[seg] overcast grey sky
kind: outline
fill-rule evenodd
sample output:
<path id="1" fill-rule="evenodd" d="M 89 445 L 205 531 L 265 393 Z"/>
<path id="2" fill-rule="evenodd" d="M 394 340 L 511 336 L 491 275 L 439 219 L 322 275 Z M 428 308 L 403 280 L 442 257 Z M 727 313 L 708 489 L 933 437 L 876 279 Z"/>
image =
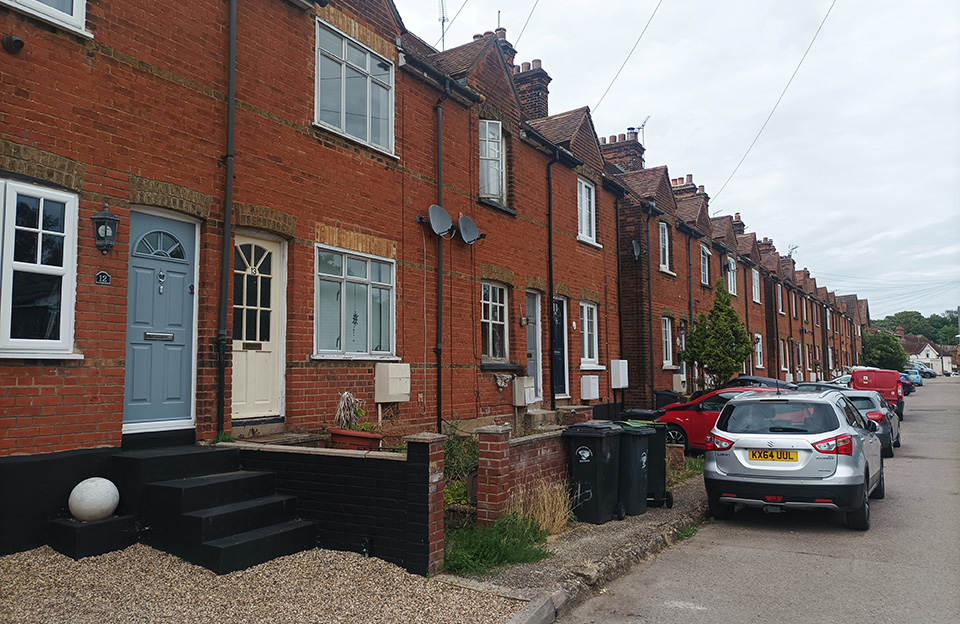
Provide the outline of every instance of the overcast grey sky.
<path id="1" fill-rule="evenodd" d="M 470 41 L 473 34 L 496 29 L 498 17 L 518 51 L 516 63 L 539 58 L 550 75 L 550 114 L 589 105 L 599 136 L 618 134 L 643 123 L 647 166 L 668 165 L 671 177 L 693 174 L 695 183 L 705 185 L 714 214 L 740 213 L 749 231 L 772 238 L 781 254 L 793 247 L 798 268 L 808 267 L 820 284 L 840 294 L 854 293 L 869 300 L 873 319 L 908 309 L 929 315 L 960 306 L 960 0 L 838 0 L 768 125 L 733 178 L 718 195 L 774 107 L 834 0 L 596 0 L 592 2 L 561 0 L 446 0 L 449 19 L 462 9 L 445 34 L 447 49 Z M 440 26 L 437 0 L 394 0 L 407 28 L 439 48 Z M 658 5 L 658 10 L 623 71 L 599 106 L 599 101 Z"/>

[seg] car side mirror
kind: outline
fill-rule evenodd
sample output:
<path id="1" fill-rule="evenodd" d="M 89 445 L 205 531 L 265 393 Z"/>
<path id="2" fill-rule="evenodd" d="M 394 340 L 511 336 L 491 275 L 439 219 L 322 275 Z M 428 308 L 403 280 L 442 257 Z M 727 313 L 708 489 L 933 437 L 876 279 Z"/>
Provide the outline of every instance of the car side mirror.
<path id="1" fill-rule="evenodd" d="M 868 419 L 867 423 L 868 431 L 876 433 L 879 429 L 877 422 Z"/>

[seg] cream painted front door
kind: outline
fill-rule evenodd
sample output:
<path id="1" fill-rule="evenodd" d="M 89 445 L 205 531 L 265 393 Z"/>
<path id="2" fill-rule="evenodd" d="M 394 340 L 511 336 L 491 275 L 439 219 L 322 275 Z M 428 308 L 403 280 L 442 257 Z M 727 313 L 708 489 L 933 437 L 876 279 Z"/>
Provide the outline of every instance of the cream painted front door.
<path id="1" fill-rule="evenodd" d="M 279 417 L 282 412 L 284 378 L 284 357 L 282 329 L 285 311 L 280 295 L 286 291 L 281 282 L 286 278 L 283 269 L 283 243 L 276 241 L 237 235 L 234 260 L 232 419 Z"/>

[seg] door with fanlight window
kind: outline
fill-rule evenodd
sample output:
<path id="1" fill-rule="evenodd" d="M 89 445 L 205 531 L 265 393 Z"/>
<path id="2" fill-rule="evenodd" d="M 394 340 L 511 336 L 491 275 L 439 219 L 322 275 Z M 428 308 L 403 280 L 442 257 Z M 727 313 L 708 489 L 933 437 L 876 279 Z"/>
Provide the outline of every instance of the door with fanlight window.
<path id="1" fill-rule="evenodd" d="M 282 415 L 284 378 L 283 322 L 284 308 L 281 295 L 285 291 L 282 282 L 285 278 L 283 267 L 283 243 L 276 241 L 237 235 L 234 258 L 233 333 L 232 418 L 236 420 L 275 417 Z"/>

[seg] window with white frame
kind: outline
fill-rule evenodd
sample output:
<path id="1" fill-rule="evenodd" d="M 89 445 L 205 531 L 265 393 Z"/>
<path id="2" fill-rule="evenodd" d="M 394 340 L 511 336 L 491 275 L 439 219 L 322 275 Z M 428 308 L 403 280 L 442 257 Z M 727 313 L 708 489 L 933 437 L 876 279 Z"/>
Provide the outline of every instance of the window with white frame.
<path id="1" fill-rule="evenodd" d="M 803 354 L 802 345 L 798 343 L 795 343 L 795 355 L 794 364 L 796 369 L 800 370 L 802 367 L 803 358 Z"/>
<path id="2" fill-rule="evenodd" d="M 796 295 L 797 294 L 793 291 L 790 292 L 791 302 L 791 314 L 794 319 L 798 318 L 797 314 Z"/>
<path id="3" fill-rule="evenodd" d="M 785 371 L 789 369 L 789 364 L 788 360 L 789 354 L 786 348 L 784 339 L 779 339 L 780 369 Z"/>
<path id="4" fill-rule="evenodd" d="M 318 21 L 316 59 L 317 70 L 315 116 L 316 123 L 364 143 L 392 153 L 393 149 L 394 65 L 332 27 Z"/>
<path id="5" fill-rule="evenodd" d="M 25 12 L 58 24 L 81 30 L 85 29 L 85 8 L 86 0 L 0 0 L 0 4 L 9 5 Z"/>
<path id="6" fill-rule="evenodd" d="M 755 351 L 755 368 L 764 368 L 763 363 L 763 346 L 762 337 L 759 333 L 754 335 Z"/>
<path id="7" fill-rule="evenodd" d="M 813 305 L 814 318 L 815 326 L 819 327 L 820 323 L 821 309 L 819 305 Z"/>
<path id="8" fill-rule="evenodd" d="M 663 366 L 673 366 L 672 321 L 671 317 L 662 317 L 661 321 L 662 329 L 662 348 Z"/>
<path id="9" fill-rule="evenodd" d="M 701 256 L 700 260 L 701 268 L 701 285 L 710 285 L 710 257 L 712 253 L 705 245 L 701 244 L 700 246 Z"/>
<path id="10" fill-rule="evenodd" d="M 597 308 L 596 304 L 589 302 L 580 302 L 580 327 L 581 349 L 581 366 L 598 366 L 597 338 L 598 334 L 597 329 Z"/>
<path id="11" fill-rule="evenodd" d="M 596 243 L 596 205 L 595 188 L 593 184 L 582 178 L 578 178 L 578 238 L 591 243 Z"/>
<path id="12" fill-rule="evenodd" d="M 732 295 L 737 295 L 737 267 L 736 258 L 732 255 L 727 257 L 727 286 L 728 292 Z"/>
<path id="13" fill-rule="evenodd" d="M 801 297 L 801 302 L 803 322 L 806 323 L 808 322 L 808 309 L 807 300 L 805 297 Z"/>
<path id="14" fill-rule="evenodd" d="M 753 301 L 760 304 L 761 298 L 760 279 L 760 275 L 758 270 L 752 268 L 752 279 Z"/>
<path id="15" fill-rule="evenodd" d="M 504 362 L 508 360 L 508 327 L 507 322 L 508 305 L 506 288 L 497 284 L 486 282 L 481 282 L 481 356 L 484 361 Z"/>
<path id="16" fill-rule="evenodd" d="M 826 328 L 829 332 L 831 329 L 831 318 L 832 314 L 830 310 L 829 309 L 825 309 L 826 324 Z"/>
<path id="17" fill-rule="evenodd" d="M 76 294 L 78 197 L 74 194 L 19 182 L 0 179 L 0 218 L 0 316 L 0 354 L 12 357 L 53 357 L 73 354 L 74 316 Z"/>
<path id="18" fill-rule="evenodd" d="M 833 370 L 834 366 L 834 362 L 833 347 L 827 347 L 828 367 L 829 370 Z"/>
<path id="19" fill-rule="evenodd" d="M 388 259 L 316 245 L 315 353 L 319 356 L 338 357 L 383 356 L 394 354 L 395 318 L 395 263 Z"/>
<path id="20" fill-rule="evenodd" d="M 779 314 L 784 314 L 783 302 L 782 291 L 782 284 L 778 283 L 777 282 L 776 287 L 777 309 Z"/>
<path id="21" fill-rule="evenodd" d="M 659 256 L 660 270 L 670 271 L 670 235 L 668 223 L 663 222 L 659 222 L 660 241 Z"/>
<path id="22" fill-rule="evenodd" d="M 479 155 L 480 161 L 479 184 L 479 196 L 506 205 L 505 184 L 505 163 L 501 122 L 488 120 L 479 120 Z"/>
<path id="23" fill-rule="evenodd" d="M 805 361 L 807 370 L 812 370 L 811 345 L 806 345 L 806 359 Z"/>

